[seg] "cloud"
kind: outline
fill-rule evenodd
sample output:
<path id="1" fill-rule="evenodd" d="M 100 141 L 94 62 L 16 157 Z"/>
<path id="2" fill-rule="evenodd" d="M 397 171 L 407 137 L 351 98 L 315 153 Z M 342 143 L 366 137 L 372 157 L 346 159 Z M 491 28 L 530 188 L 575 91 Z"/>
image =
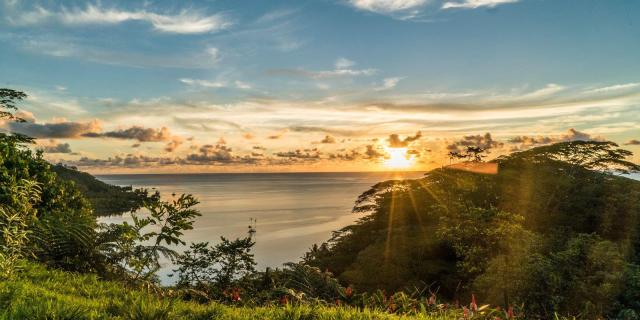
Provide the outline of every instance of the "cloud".
<path id="1" fill-rule="evenodd" d="M 338 58 L 335 63 L 335 68 L 338 69 L 346 69 L 351 67 L 355 65 L 355 62 L 345 58 Z"/>
<path id="2" fill-rule="evenodd" d="M 321 153 L 316 149 L 310 150 L 298 150 L 300 149 L 293 151 L 282 152 L 278 152 L 274 154 L 277 157 L 294 159 L 309 160 L 320 159 L 320 157 Z"/>
<path id="3" fill-rule="evenodd" d="M 221 88 L 226 86 L 227 84 L 223 82 L 217 81 L 212 81 L 195 79 L 185 78 L 181 78 L 183 79 L 179 79 L 179 81 L 185 84 L 210 88 Z"/>
<path id="4" fill-rule="evenodd" d="M 173 136 L 171 140 L 171 141 L 168 142 L 164 150 L 167 152 L 174 152 L 177 148 L 183 144 L 183 139 L 177 136 Z"/>
<path id="5" fill-rule="evenodd" d="M 130 168 L 151 167 L 173 165 L 178 163 L 177 159 L 169 157 L 157 157 L 141 155 L 126 154 L 128 155 L 110 157 L 106 159 L 94 159 L 86 157 L 82 157 L 78 160 L 74 161 L 67 161 L 68 164 L 80 167 L 126 167 Z"/>
<path id="6" fill-rule="evenodd" d="M 377 13 L 388 14 L 392 13 L 413 11 L 422 7 L 427 4 L 428 0 L 348 0 L 349 4 L 358 9 Z"/>
<path id="7" fill-rule="evenodd" d="M 52 123 L 37 123 L 34 118 L 29 119 L 25 118 L 28 122 L 11 122 L 7 124 L 9 131 L 22 134 L 35 138 L 79 138 L 87 134 L 93 134 L 98 132 L 102 129 L 99 121 L 95 120 L 87 122 L 73 122 L 62 119 L 61 121 Z"/>
<path id="8" fill-rule="evenodd" d="M 238 123 L 221 119 L 215 119 L 207 117 L 188 118 L 180 117 L 174 117 L 173 119 L 175 123 L 176 123 L 182 127 L 192 130 L 210 132 L 222 130 L 233 129 L 243 130 L 243 127 L 238 124 Z"/>
<path id="9" fill-rule="evenodd" d="M 252 89 L 252 86 L 248 83 L 242 81 L 236 80 L 234 83 L 236 87 L 236 88 L 241 89 L 247 90 Z"/>
<path id="10" fill-rule="evenodd" d="M 207 55 L 209 55 L 212 59 L 213 60 L 217 60 L 220 58 L 219 49 L 215 47 L 208 47 L 205 51 Z"/>
<path id="11" fill-rule="evenodd" d="M 471 135 L 465 136 L 461 139 L 452 143 L 450 143 L 447 147 L 448 150 L 455 151 L 459 150 L 460 147 L 466 148 L 467 147 L 479 147 L 486 150 L 503 146 L 504 143 L 494 140 L 490 132 L 488 132 L 483 135 Z"/>
<path id="12" fill-rule="evenodd" d="M 640 83 L 629 83 L 625 84 L 620 84 L 603 87 L 592 89 L 585 91 L 585 93 L 605 93 L 621 91 L 640 87 Z"/>
<path id="13" fill-rule="evenodd" d="M 212 56 L 208 49 L 193 48 L 189 46 L 180 47 L 169 51 L 156 51 L 152 53 L 136 50 L 131 50 L 114 48 L 111 39 L 94 39 L 90 41 L 59 32 L 47 31 L 36 33 L 10 33 L 0 34 L 0 38 L 10 41 L 22 50 L 36 54 L 66 58 L 75 58 L 85 61 L 109 65 L 140 67 L 195 69 L 210 69 L 215 67 L 219 59 Z"/>
<path id="14" fill-rule="evenodd" d="M 282 138 L 289 130 L 290 129 L 285 129 L 281 131 L 281 132 L 270 135 L 267 138 L 271 140 L 277 140 Z"/>
<path id="15" fill-rule="evenodd" d="M 391 89 L 397 86 L 397 84 L 404 78 L 400 77 L 393 77 L 391 78 L 387 78 L 383 79 L 383 84 L 375 89 L 377 91 L 382 91 Z"/>
<path id="16" fill-rule="evenodd" d="M 419 131 L 418 131 L 415 136 L 408 136 L 404 138 L 406 139 L 401 139 L 398 134 L 391 134 L 387 140 L 390 148 L 402 148 L 406 147 L 411 143 L 421 138 L 423 134 Z"/>
<path id="17" fill-rule="evenodd" d="M 246 90 L 252 89 L 251 85 L 245 82 L 239 81 L 234 81 L 233 83 L 229 83 L 225 81 L 214 81 L 198 79 L 182 78 L 178 80 L 187 85 L 194 86 L 198 86 L 208 88 L 220 88 L 231 87 L 239 89 Z"/>
<path id="18" fill-rule="evenodd" d="M 199 153 L 189 154 L 186 158 L 187 162 L 204 163 L 202 162 L 210 163 L 215 162 L 228 163 L 233 161 L 234 157 L 232 154 L 232 149 L 228 147 L 223 144 L 218 144 L 214 145 L 208 144 L 203 146 L 199 149 Z"/>
<path id="19" fill-rule="evenodd" d="M 522 146 L 542 145 L 555 143 L 562 142 L 577 141 L 581 141 L 602 140 L 601 138 L 593 136 L 587 133 L 579 131 L 573 128 L 571 128 L 564 134 L 553 136 L 517 136 L 509 140 L 510 143 L 519 144 Z"/>
<path id="20" fill-rule="evenodd" d="M 301 69 L 273 69 L 268 71 L 267 73 L 273 75 L 293 76 L 297 76 L 315 79 L 323 79 L 343 77 L 370 76 L 378 72 L 376 69 L 369 68 L 365 69 L 356 69 L 352 68 L 356 63 L 345 58 L 338 58 L 335 63 L 333 70 L 312 71 Z"/>
<path id="21" fill-rule="evenodd" d="M 76 25 L 99 24 L 106 25 L 123 23 L 129 21 L 140 21 L 149 23 L 157 32 L 181 34 L 196 34 L 220 31 L 230 26 L 231 22 L 222 14 L 206 15 L 191 9 L 185 9 L 175 14 L 161 14 L 145 10 L 129 11 L 116 8 L 105 8 L 100 5 L 89 4 L 83 9 L 77 7 L 70 9 L 64 7 L 59 11 L 52 11 L 38 6 L 27 12 L 23 12 L 9 20 L 15 25 L 30 25 L 43 23 L 49 20 L 54 20 L 66 25 Z"/>
<path id="22" fill-rule="evenodd" d="M 461 1 L 447 1 L 442 5 L 442 9 L 475 9 L 485 7 L 489 8 L 493 8 L 499 5 L 514 3 L 520 2 L 519 0 L 465 0 Z"/>
<path id="23" fill-rule="evenodd" d="M 366 150 L 364 153 L 365 157 L 363 158 L 368 159 L 376 159 L 387 156 L 387 155 L 377 150 L 377 148 L 372 145 L 366 145 Z"/>
<path id="24" fill-rule="evenodd" d="M 640 140 L 635 139 L 631 139 L 633 140 L 629 140 L 626 144 L 625 142 L 625 145 L 640 145 Z"/>
<path id="25" fill-rule="evenodd" d="M 168 141 L 173 138 L 173 137 L 167 128 L 163 127 L 159 129 L 150 128 L 146 128 L 138 126 L 134 126 L 129 128 L 114 131 L 110 131 L 102 133 L 92 132 L 83 134 L 83 136 L 95 138 L 98 137 L 108 138 L 123 139 L 137 140 L 140 142 L 155 142 Z"/>
<path id="26" fill-rule="evenodd" d="M 320 142 L 320 143 L 325 144 L 332 144 L 336 143 L 336 139 L 333 137 L 329 135 L 326 135 Z"/>
<path id="27" fill-rule="evenodd" d="M 45 153 L 72 153 L 72 151 L 69 143 L 58 143 L 54 140 L 49 140 L 49 142 L 45 144 L 40 145 L 37 149 L 41 150 Z"/>

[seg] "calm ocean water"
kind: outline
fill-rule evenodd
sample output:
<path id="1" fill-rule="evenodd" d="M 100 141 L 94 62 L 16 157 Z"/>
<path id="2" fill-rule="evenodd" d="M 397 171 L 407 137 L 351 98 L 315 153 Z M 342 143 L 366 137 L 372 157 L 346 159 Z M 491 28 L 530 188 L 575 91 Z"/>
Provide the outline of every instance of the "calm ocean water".
<path id="1" fill-rule="evenodd" d="M 254 251 L 259 270 L 267 266 L 278 267 L 288 261 L 299 261 L 301 256 L 315 243 L 320 243 L 329 239 L 333 231 L 353 223 L 361 216 L 350 212 L 356 197 L 378 182 L 391 179 L 416 178 L 422 176 L 422 172 L 392 173 L 276 173 L 244 174 L 182 174 L 106 175 L 96 176 L 101 180 L 109 184 L 157 189 L 167 199 L 173 193 L 179 194 L 186 193 L 192 194 L 201 202 L 197 207 L 202 213 L 194 225 L 194 229 L 185 233 L 184 238 L 187 243 L 206 241 L 217 243 L 220 237 L 234 238 L 246 236 L 247 228 L 251 218 L 257 219 L 256 245 Z M 131 217 L 129 216 L 102 218 L 102 222 L 119 223 Z M 168 264 L 160 273 L 161 279 L 166 283 L 171 282 L 167 276 L 171 268 Z"/>

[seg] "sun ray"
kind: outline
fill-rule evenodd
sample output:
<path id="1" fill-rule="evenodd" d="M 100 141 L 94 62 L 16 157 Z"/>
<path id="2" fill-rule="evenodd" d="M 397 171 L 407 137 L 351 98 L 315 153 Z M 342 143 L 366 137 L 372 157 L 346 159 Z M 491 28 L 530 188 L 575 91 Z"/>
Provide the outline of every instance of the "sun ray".
<path id="1" fill-rule="evenodd" d="M 394 148 L 386 147 L 385 150 L 389 157 L 384 159 L 384 165 L 389 168 L 396 169 L 403 169 L 411 167 L 414 163 L 415 159 L 414 155 L 409 155 L 406 148 Z"/>

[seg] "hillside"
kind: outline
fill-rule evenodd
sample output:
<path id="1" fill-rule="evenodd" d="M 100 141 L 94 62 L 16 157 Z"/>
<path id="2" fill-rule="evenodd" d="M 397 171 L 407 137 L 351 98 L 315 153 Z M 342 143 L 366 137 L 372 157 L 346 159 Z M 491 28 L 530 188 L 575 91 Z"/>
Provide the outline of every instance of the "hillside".
<path id="1" fill-rule="evenodd" d="M 637 165 L 623 160 L 630 154 L 607 142 L 569 142 L 536 148 L 502 157 L 489 163 L 473 162 L 430 171 L 423 179 L 381 182 L 360 196 L 353 211 L 365 215 L 356 224 L 337 231 L 329 242 L 313 248 L 307 255 L 305 261 L 324 270 L 330 270 L 343 282 L 365 291 L 381 288 L 391 291 L 427 286 L 448 299 L 464 301 L 471 293 L 476 293 L 480 299 L 496 305 L 523 304 L 527 315 L 549 319 L 555 312 L 593 317 L 638 311 L 640 256 L 640 182 L 617 175 L 638 169 Z"/>
<path id="2" fill-rule="evenodd" d="M 60 165 L 56 165 L 51 168 L 60 178 L 74 183 L 76 187 L 92 205 L 95 216 L 101 216 L 116 215 L 135 210 L 141 207 L 144 201 L 150 198 L 147 190 L 139 189 L 134 189 L 131 187 L 125 187 L 110 185 L 99 180 L 90 174 Z"/>

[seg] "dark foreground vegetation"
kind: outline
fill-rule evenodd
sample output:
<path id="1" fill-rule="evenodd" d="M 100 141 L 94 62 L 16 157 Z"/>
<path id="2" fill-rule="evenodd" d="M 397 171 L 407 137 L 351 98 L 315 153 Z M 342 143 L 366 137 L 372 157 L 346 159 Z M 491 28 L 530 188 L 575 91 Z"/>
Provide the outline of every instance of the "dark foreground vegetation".
<path id="1" fill-rule="evenodd" d="M 79 171 L 75 168 L 58 164 L 51 167 L 53 172 L 61 179 L 73 182 L 75 186 L 80 192 L 90 203 L 92 207 L 94 215 L 101 216 L 119 215 L 124 213 L 136 211 L 142 207 L 146 201 L 153 201 L 153 197 L 158 197 L 157 193 L 149 194 L 149 191 L 144 189 L 134 189 L 130 186 L 123 187 L 111 185 L 103 182 L 91 175 L 87 173 Z"/>
<path id="2" fill-rule="evenodd" d="M 142 201 L 143 213 L 133 213 L 133 223 L 97 224 L 93 206 L 79 185 L 28 147 L 32 138 L 13 134 L 0 134 L 0 319 L 438 319 L 547 319 L 567 317 L 637 319 L 640 311 L 640 232 L 640 183 L 616 174 L 639 170 L 637 165 L 624 160 L 631 154 L 610 142 L 567 142 L 511 154 L 485 164 L 480 156 L 460 165 L 431 171 L 423 179 L 381 182 L 360 196 L 353 211 L 366 214 L 358 223 L 337 232 L 329 242 L 312 248 L 301 262 L 285 264 L 283 268 L 256 271 L 252 252 L 254 229 L 250 228 L 247 237 L 233 240 L 222 238 L 218 244 L 193 243 L 180 255 L 174 247 L 186 244 L 181 238 L 199 215 L 196 199 L 189 195 L 176 196 L 167 201 L 147 194 Z M 0 88 L 0 117 L 8 121 L 19 121 L 12 112 L 24 93 Z M 156 274 L 163 256 L 176 263 L 174 287 L 160 287 Z M 72 173 L 83 180 L 92 181 L 88 176 Z"/>

